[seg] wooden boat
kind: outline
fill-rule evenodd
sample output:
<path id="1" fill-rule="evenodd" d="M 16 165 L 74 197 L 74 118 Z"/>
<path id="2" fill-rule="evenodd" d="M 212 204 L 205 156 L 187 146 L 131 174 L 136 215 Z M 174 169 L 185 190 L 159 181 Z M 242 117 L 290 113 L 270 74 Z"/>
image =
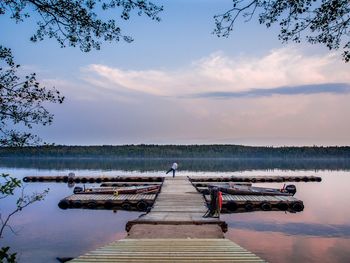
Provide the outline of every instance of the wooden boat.
<path id="1" fill-rule="evenodd" d="M 89 188 L 85 189 L 81 187 L 75 187 L 74 190 L 74 194 L 112 194 L 116 195 L 121 194 L 136 194 L 141 193 L 145 194 L 154 193 L 158 192 L 160 188 L 160 185 L 149 185 L 145 186 L 139 186 L 119 187 L 103 187 Z"/>
<path id="2" fill-rule="evenodd" d="M 295 185 L 287 185 L 280 189 L 271 188 L 257 187 L 247 184 L 222 184 L 220 185 L 211 185 L 210 184 L 209 189 L 214 187 L 221 191 L 221 192 L 233 195 L 269 195 L 288 196 L 292 196 L 296 193 L 296 189 Z"/>

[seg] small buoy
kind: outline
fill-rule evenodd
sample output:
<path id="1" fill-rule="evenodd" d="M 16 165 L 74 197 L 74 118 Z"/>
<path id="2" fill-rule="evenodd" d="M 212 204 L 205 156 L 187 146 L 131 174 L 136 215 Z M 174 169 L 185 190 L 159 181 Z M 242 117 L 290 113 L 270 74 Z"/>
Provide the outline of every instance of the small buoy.
<path id="1" fill-rule="evenodd" d="M 322 180 L 322 178 L 320 177 L 316 177 L 316 181 L 319 182 L 323 181 Z"/>
<path id="2" fill-rule="evenodd" d="M 263 202 L 261 205 L 261 209 L 264 211 L 270 211 L 271 209 L 271 204 L 267 202 Z"/>
<path id="3" fill-rule="evenodd" d="M 92 177 L 88 179 L 89 184 L 90 183 L 94 183 L 95 182 L 95 178 Z"/>
<path id="4" fill-rule="evenodd" d="M 300 177 L 296 177 L 295 180 L 296 182 L 300 182 L 301 180 L 301 178 Z"/>
<path id="5" fill-rule="evenodd" d="M 29 182 L 30 180 L 30 178 L 28 177 L 24 177 L 22 180 L 25 182 Z"/>
<path id="6" fill-rule="evenodd" d="M 31 181 L 34 182 L 38 181 L 37 180 L 37 178 L 35 177 L 31 177 Z"/>
<path id="7" fill-rule="evenodd" d="M 44 178 L 43 177 L 39 177 L 38 180 L 39 182 L 43 182 L 44 180 Z"/>
<path id="8" fill-rule="evenodd" d="M 95 182 L 96 180 L 96 183 L 101 183 L 102 181 L 102 179 L 100 178 L 96 178 Z"/>
<path id="9" fill-rule="evenodd" d="M 65 200 L 61 200 L 58 204 L 59 208 L 63 209 L 67 209 L 69 206 L 69 201 Z"/>
<path id="10" fill-rule="evenodd" d="M 307 176 L 303 176 L 305 177 L 302 177 L 302 181 L 307 182 L 309 181 L 309 178 Z"/>
<path id="11" fill-rule="evenodd" d="M 265 182 L 267 180 L 264 178 L 260 178 L 260 182 Z"/>
<path id="12" fill-rule="evenodd" d="M 85 177 L 84 176 L 81 180 L 82 183 L 87 183 L 87 178 Z"/>
<path id="13" fill-rule="evenodd" d="M 82 180 L 78 177 L 74 179 L 75 184 L 76 183 L 80 183 L 81 181 Z"/>

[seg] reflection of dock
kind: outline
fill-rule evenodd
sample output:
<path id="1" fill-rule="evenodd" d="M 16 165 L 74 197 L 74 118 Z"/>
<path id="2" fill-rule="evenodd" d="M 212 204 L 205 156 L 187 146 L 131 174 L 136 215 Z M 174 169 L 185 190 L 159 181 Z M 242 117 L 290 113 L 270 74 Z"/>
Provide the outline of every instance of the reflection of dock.
<path id="1" fill-rule="evenodd" d="M 129 221 L 126 227 L 128 232 L 128 237 L 74 259 L 72 262 L 194 262 L 264 262 L 260 258 L 248 251 L 240 247 L 231 241 L 224 239 L 223 233 L 226 229 L 226 223 L 217 218 L 202 218 L 207 209 L 205 200 L 202 195 L 198 193 L 187 178 L 183 177 L 177 177 L 175 178 L 166 178 L 151 211 L 135 220 Z"/>

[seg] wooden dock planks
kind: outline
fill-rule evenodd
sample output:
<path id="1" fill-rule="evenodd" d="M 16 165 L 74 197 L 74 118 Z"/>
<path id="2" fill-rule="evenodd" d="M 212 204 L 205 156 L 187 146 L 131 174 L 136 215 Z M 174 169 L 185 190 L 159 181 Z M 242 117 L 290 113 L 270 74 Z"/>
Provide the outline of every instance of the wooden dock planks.
<path id="1" fill-rule="evenodd" d="M 141 216 L 137 219 L 127 223 L 126 228 L 128 232 L 128 237 L 126 238 L 81 256 L 71 261 L 79 263 L 98 262 L 192 262 L 265 262 L 260 258 L 229 240 L 224 238 L 223 234 L 227 229 L 227 224 L 217 218 L 204 218 L 203 216 L 207 210 L 205 199 L 192 185 L 187 177 L 177 177 L 175 178 L 166 178 L 151 211 Z"/>
<path id="2" fill-rule="evenodd" d="M 105 246 L 81 256 L 71 261 L 77 263 L 100 262 L 187 262 L 265 262 L 265 261 L 229 240 L 225 239 L 124 239 Z"/>
<path id="3" fill-rule="evenodd" d="M 203 216 L 207 210 L 206 202 L 201 194 L 199 194 L 186 177 L 177 177 L 173 178 L 167 178 L 164 180 L 162 188 L 155 202 L 151 211 L 145 215 L 142 216 L 138 219 L 133 221 L 129 221 L 127 228 L 128 230 L 131 225 L 139 223 L 162 224 L 178 222 L 193 224 L 195 221 L 197 224 L 212 223 L 220 224 L 222 223 L 219 219 L 207 218 L 203 218 Z"/>

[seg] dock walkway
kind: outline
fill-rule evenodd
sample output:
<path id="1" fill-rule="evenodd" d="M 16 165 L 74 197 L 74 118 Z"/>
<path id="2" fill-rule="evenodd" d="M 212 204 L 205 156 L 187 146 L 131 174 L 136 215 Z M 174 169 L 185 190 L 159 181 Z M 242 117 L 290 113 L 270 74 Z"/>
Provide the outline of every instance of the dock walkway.
<path id="1" fill-rule="evenodd" d="M 204 218 L 203 216 L 207 210 L 205 199 L 203 197 L 193 186 L 187 177 L 176 177 L 174 178 L 167 178 L 165 179 L 161 190 L 150 212 L 133 221 L 129 221 L 127 224 L 126 229 L 129 233 L 133 226 L 146 224 L 151 225 L 190 225 L 194 227 L 200 225 L 215 225 L 221 227 L 220 234 L 219 236 L 223 236 L 222 231 L 226 231 L 227 227 L 226 223 L 217 218 Z"/>
<path id="2" fill-rule="evenodd" d="M 184 177 L 177 177 L 173 178 L 166 178 L 151 211 L 141 216 L 137 219 L 127 223 L 126 228 L 128 235 L 125 239 L 120 240 L 74 259 L 70 262 L 82 263 L 93 262 L 265 262 L 265 261 L 231 241 L 224 238 L 224 233 L 227 227 L 226 223 L 217 218 L 204 218 L 203 216 L 207 210 L 206 203 L 203 196 L 194 188 L 188 178 Z"/>
<path id="3" fill-rule="evenodd" d="M 79 257 L 71 261 L 75 263 L 102 262 L 183 262 L 245 262 L 249 263 L 266 262 L 255 255 L 227 239 L 125 239 L 115 242 Z"/>

